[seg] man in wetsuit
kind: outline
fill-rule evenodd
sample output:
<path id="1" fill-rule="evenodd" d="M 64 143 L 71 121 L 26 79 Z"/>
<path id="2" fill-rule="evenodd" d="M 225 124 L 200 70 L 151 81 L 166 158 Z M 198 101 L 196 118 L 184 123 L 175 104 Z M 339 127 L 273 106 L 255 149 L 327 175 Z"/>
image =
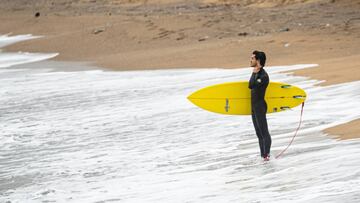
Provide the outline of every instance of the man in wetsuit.
<path id="1" fill-rule="evenodd" d="M 249 89 L 251 89 L 251 99 L 252 119 L 259 142 L 260 152 L 265 161 L 268 161 L 270 157 L 271 137 L 268 130 L 267 120 L 266 118 L 267 106 L 266 102 L 264 98 L 267 87 L 269 83 L 269 77 L 267 73 L 263 68 L 265 64 L 266 60 L 266 56 L 264 52 L 258 51 L 254 51 L 251 57 L 251 67 L 253 67 L 253 71 L 251 77 L 249 81 Z"/>

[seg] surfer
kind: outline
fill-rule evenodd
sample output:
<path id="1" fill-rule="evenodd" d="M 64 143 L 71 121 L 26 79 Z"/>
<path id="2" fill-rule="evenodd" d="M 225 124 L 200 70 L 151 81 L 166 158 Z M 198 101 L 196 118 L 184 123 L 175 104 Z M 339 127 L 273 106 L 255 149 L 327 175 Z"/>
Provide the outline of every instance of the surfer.
<path id="1" fill-rule="evenodd" d="M 249 87 L 251 90 L 251 100 L 252 120 L 259 142 L 260 151 L 261 153 L 261 157 L 266 161 L 270 160 L 271 137 L 268 130 L 267 120 L 266 118 L 267 106 L 266 102 L 264 98 L 267 87 L 269 83 L 269 77 L 267 73 L 263 68 L 265 64 L 266 60 L 266 56 L 264 52 L 258 51 L 253 51 L 251 58 L 250 64 L 253 70 L 251 77 L 249 81 Z"/>

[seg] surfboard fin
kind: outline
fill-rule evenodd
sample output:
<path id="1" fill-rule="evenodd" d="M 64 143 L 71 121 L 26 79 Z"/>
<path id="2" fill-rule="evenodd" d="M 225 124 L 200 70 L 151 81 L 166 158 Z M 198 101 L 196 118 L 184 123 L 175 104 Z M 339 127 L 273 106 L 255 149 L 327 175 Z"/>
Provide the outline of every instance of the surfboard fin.
<path id="1" fill-rule="evenodd" d="M 305 99 L 306 97 L 307 96 L 299 95 L 294 95 L 293 98 L 298 99 Z"/>
<path id="2" fill-rule="evenodd" d="M 281 88 L 287 88 L 285 89 L 291 88 L 291 85 L 282 85 Z"/>
<path id="3" fill-rule="evenodd" d="M 286 110 L 291 109 L 291 108 L 287 106 L 283 106 L 279 108 L 282 110 Z"/>

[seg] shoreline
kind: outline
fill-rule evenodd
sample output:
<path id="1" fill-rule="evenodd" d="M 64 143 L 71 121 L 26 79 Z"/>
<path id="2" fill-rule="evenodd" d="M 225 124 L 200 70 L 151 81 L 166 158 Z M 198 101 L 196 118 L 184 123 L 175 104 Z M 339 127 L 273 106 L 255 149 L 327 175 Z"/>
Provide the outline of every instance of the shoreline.
<path id="1" fill-rule="evenodd" d="M 360 80 L 360 52 L 357 45 L 360 44 L 360 16 L 358 12 L 360 3 L 348 1 L 331 3 L 323 1 L 317 1 L 295 4 L 270 6 L 254 0 L 254 4 L 247 5 L 206 3 L 197 1 L 191 3 L 174 0 L 169 4 L 160 0 L 155 4 L 143 5 L 138 2 L 122 4 L 114 4 L 111 0 L 109 5 L 92 4 L 84 1 L 79 4 L 67 4 L 65 0 L 58 1 L 60 4 L 31 7 L 16 5 L 19 0 L 14 0 L 9 5 L 5 4 L 0 15 L 1 24 L 0 29 L 1 34 L 13 33 L 11 35 L 26 34 L 40 35 L 44 37 L 14 44 L 3 49 L 7 51 L 19 51 L 53 53 L 59 53 L 55 61 L 83 62 L 109 70 L 142 70 L 184 68 L 232 68 L 247 67 L 249 63 L 249 55 L 254 49 L 263 50 L 268 56 L 267 66 L 298 64 L 319 64 L 319 67 L 293 71 L 295 75 L 303 76 L 323 81 L 320 85 L 324 86 Z M 360 138 L 360 119 L 324 131 L 330 135 L 339 135 L 341 139 Z M 34 17 L 35 11 L 40 11 L 40 17 Z M 258 8 L 262 8 L 262 14 L 258 13 Z"/>

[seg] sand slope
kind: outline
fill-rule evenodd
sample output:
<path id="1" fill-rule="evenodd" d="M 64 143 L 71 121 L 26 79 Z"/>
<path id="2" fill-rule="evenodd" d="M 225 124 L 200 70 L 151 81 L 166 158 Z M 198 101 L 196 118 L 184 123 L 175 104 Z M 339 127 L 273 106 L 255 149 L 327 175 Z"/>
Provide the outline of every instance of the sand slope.
<path id="1" fill-rule="evenodd" d="M 52 1 L 28 0 L 3 0 L 0 9 L 0 33 L 44 35 L 43 38 L 16 44 L 5 49 L 9 51 L 56 52 L 61 53 L 55 60 L 76 61 L 89 61 L 102 67 L 118 70 L 177 68 L 235 68 L 248 66 L 250 53 L 255 49 L 263 50 L 268 54 L 268 66 L 307 63 L 318 63 L 319 67 L 294 72 L 297 74 L 325 81 L 322 85 L 327 85 L 359 80 L 360 54 L 358 46 L 360 42 L 360 1 L 340 0 L 310 0 L 306 1 L 254 0 L 243 1 L 187 0 L 156 1 L 136 0 L 81 0 L 77 1 L 63 0 Z M 353 136 L 359 136 L 360 128 L 357 120 L 353 123 L 330 130 L 327 132 L 338 134 L 344 128 L 350 128 L 355 130 L 347 132 Z M 34 16 L 39 11 L 39 17 Z"/>

